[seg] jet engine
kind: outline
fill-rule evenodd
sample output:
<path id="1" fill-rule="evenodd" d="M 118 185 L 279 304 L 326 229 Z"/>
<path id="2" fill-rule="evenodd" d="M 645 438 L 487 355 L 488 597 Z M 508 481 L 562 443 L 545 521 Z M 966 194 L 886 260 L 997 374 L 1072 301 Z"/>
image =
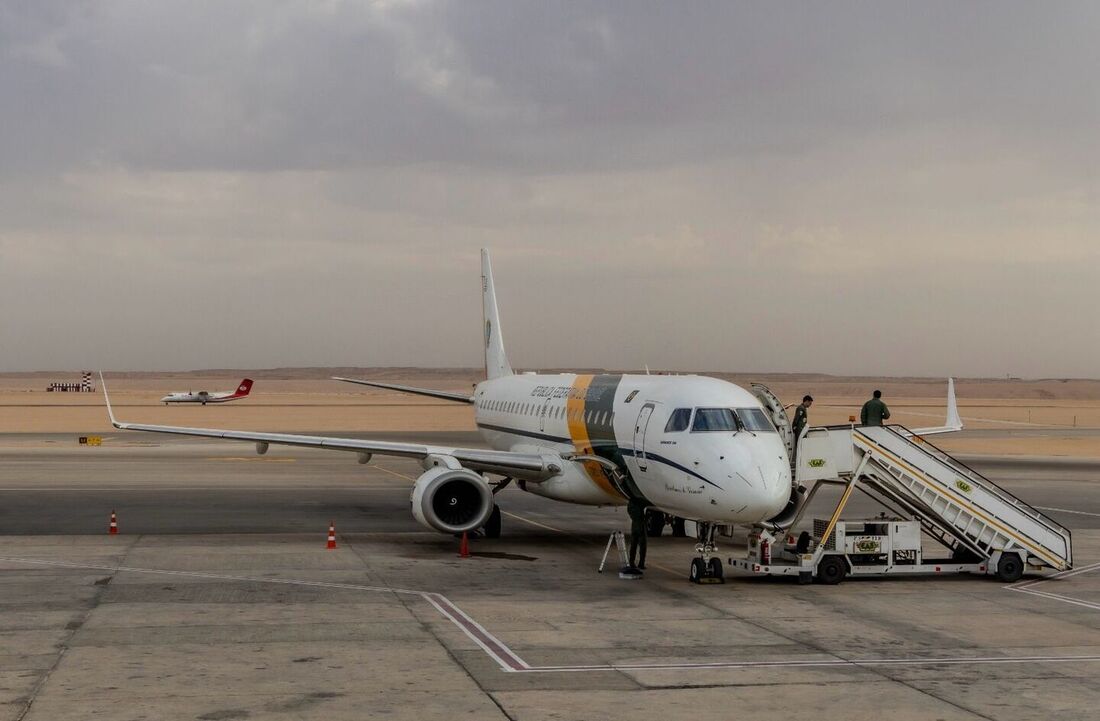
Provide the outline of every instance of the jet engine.
<path id="1" fill-rule="evenodd" d="M 488 521 L 494 506 L 493 493 L 487 482 L 479 473 L 463 468 L 449 468 L 441 466 L 431 468 L 417 479 L 411 496 L 412 512 L 415 519 L 423 525 L 444 533 L 459 533 L 480 528 Z"/>

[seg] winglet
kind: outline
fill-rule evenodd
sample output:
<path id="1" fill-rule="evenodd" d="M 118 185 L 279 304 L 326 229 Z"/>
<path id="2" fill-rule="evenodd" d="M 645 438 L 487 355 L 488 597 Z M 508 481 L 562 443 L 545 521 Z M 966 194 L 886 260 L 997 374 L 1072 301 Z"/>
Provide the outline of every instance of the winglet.
<path id="1" fill-rule="evenodd" d="M 107 388 L 102 371 L 99 371 L 100 384 L 103 390 L 105 401 L 111 424 L 116 428 L 122 428 L 121 424 L 117 422 L 113 414 L 113 410 L 110 401 Z"/>
<path id="2" fill-rule="evenodd" d="M 948 377 L 948 381 L 946 426 L 961 430 L 964 426 L 960 415 L 958 409 L 953 378 Z"/>
<path id="3" fill-rule="evenodd" d="M 963 423 L 958 409 L 953 378 L 948 378 L 947 405 L 947 410 L 945 422 L 943 426 L 928 428 L 916 428 L 907 430 L 903 435 L 910 435 L 921 436 L 950 433 L 963 430 Z"/>

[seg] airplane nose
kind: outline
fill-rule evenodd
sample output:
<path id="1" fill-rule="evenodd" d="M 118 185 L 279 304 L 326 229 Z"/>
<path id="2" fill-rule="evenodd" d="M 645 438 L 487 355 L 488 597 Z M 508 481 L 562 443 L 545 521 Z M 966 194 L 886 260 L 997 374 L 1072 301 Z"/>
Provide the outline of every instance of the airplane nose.
<path id="1" fill-rule="evenodd" d="M 753 487 L 754 492 L 751 504 L 756 515 L 761 521 L 771 519 L 784 509 L 790 497 L 792 486 L 791 468 L 781 441 L 776 436 L 765 438 L 758 438 L 754 444 L 752 454 L 756 472 Z"/>

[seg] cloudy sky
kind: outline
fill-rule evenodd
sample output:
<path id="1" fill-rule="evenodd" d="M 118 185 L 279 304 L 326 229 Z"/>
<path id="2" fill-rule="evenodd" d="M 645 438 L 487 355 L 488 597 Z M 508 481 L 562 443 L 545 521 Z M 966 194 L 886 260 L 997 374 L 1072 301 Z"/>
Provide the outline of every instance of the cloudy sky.
<path id="1" fill-rule="evenodd" d="M 98 2 L 0 0 L 0 370 L 250 368 L 296 365 L 480 365 L 479 247 L 492 249 L 509 356 L 517 367 L 629 367 L 859 374 L 1100 376 L 1100 3 L 841 3 L 412 1 Z"/>

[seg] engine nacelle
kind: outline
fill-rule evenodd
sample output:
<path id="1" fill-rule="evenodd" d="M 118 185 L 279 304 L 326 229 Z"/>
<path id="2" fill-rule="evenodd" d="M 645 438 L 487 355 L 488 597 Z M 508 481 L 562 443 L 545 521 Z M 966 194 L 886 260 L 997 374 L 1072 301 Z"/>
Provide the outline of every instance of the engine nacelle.
<path id="1" fill-rule="evenodd" d="M 492 489 L 480 474 L 464 468 L 457 469 L 438 466 L 428 470 L 417 479 L 411 496 L 412 512 L 415 519 L 423 525 L 443 533 L 460 533 L 480 528 L 488 521 L 494 506 Z"/>

